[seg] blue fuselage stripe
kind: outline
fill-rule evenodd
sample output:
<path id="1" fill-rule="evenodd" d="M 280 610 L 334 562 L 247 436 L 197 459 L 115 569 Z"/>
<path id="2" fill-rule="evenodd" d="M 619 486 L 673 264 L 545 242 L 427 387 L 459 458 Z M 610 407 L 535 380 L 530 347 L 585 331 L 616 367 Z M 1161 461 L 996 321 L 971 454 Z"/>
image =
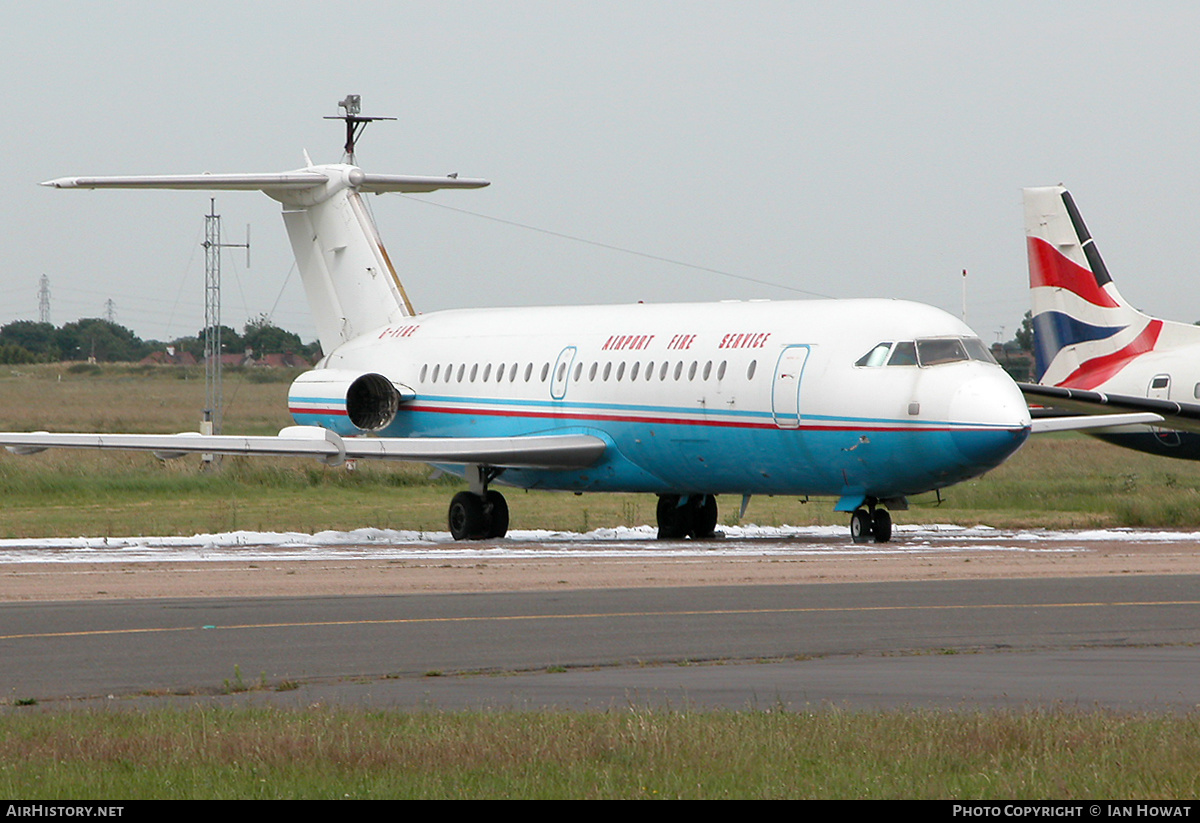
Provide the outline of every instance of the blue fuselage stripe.
<path id="1" fill-rule="evenodd" d="M 948 486 L 1000 464 L 1027 437 L 1028 429 L 962 423 L 819 417 L 802 417 L 799 429 L 776 428 L 769 413 L 723 412 L 707 415 L 674 407 L 529 401 L 523 403 L 459 398 L 431 398 L 406 406 L 381 436 L 512 437 L 541 433 L 592 433 L 611 443 L 598 464 L 579 471 L 505 471 L 503 480 L 514 485 L 569 490 L 841 495 L 848 489 L 879 497 L 896 497 Z M 349 434 L 356 433 L 344 414 L 314 412 L 295 414 L 297 424 L 322 426 Z M 436 406 L 437 400 L 456 405 Z"/>

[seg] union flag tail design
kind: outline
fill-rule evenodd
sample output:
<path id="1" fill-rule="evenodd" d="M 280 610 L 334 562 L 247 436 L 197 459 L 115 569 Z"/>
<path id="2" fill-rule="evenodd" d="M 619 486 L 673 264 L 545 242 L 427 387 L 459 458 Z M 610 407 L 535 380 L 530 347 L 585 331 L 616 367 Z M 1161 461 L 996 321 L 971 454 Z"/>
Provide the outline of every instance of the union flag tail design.
<path id="1" fill-rule="evenodd" d="M 1025 221 L 1033 317 L 1036 378 L 1040 384 L 1091 390 L 1105 383 L 1136 358 L 1176 337 L 1200 343 L 1200 329 L 1149 317 L 1132 307 L 1118 292 L 1069 192 L 1063 186 L 1024 189 Z"/>

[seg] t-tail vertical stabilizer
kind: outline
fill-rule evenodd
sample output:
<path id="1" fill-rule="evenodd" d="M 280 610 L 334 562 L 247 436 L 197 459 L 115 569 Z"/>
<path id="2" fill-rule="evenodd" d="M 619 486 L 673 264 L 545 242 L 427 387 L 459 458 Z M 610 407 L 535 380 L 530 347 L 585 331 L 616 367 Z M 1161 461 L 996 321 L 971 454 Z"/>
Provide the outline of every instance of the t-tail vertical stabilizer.
<path id="1" fill-rule="evenodd" d="M 1068 191 L 1062 186 L 1024 189 L 1025 220 L 1032 306 L 1037 380 L 1041 384 L 1093 390 L 1110 380 L 1138 357 L 1151 352 L 1162 352 L 1200 344 L 1200 327 L 1151 317 L 1135 309 L 1120 295 Z"/>
<path id="2" fill-rule="evenodd" d="M 267 174 L 218 174 L 60 178 L 42 184 L 58 188 L 100 188 L 216 190 L 259 190 L 283 204 L 283 215 L 323 350 L 328 353 L 351 338 L 415 314 L 360 194 L 394 192 L 418 193 L 447 188 L 478 188 L 489 185 L 486 180 L 451 177 L 430 177 L 367 174 L 354 165 L 335 164 L 314 166 L 290 172 Z"/>
<path id="3" fill-rule="evenodd" d="M 1069 192 L 1062 186 L 1024 189 L 1025 223 L 1032 304 L 1037 380 L 1043 384 L 1092 389 L 1120 371 L 1130 360 L 1154 348 L 1162 332 L 1164 321 L 1151 318 L 1134 309 L 1118 292 Z"/>
<path id="4" fill-rule="evenodd" d="M 1037 383 L 1018 384 L 1030 403 L 1090 417 L 1053 419 L 1054 411 L 1035 412 L 1035 417 L 1046 413 L 1041 430 L 1078 428 L 1108 422 L 1112 425 L 1093 427 L 1092 434 L 1121 446 L 1179 458 L 1200 460 L 1200 355 L 1200 326 L 1148 316 L 1134 308 L 1120 295 L 1069 193 L 1062 186 L 1024 189 L 1024 205 L 1031 292 Z M 1129 419 L 1126 414 L 1158 416 L 1158 422 Z"/>

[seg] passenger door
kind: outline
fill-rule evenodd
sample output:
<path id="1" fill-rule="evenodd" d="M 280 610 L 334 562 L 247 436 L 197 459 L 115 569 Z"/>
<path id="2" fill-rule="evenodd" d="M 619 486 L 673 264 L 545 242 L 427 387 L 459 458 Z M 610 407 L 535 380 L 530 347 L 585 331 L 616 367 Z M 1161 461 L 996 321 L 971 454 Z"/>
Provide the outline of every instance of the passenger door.
<path id="1" fill-rule="evenodd" d="M 809 345 L 795 345 L 785 348 L 778 359 L 773 378 L 772 393 L 772 409 L 775 422 L 779 428 L 790 429 L 798 428 L 800 424 L 801 387 L 803 374 L 810 351 Z"/>

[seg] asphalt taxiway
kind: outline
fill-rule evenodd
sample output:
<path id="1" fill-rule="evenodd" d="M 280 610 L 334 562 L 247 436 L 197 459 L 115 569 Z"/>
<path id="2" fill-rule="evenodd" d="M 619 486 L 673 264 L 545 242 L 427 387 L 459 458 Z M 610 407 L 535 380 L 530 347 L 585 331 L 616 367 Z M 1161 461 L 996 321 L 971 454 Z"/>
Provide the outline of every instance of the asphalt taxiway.
<path id="1" fill-rule="evenodd" d="M 32 700 L 40 707 L 161 705 L 178 701 L 313 703 L 409 708 L 604 708 L 637 705 L 743 708 L 895 707 L 1098 706 L 1127 710 L 1190 711 L 1200 703 L 1200 574 L 1112 574 L 1092 577 L 686 586 L 389 595 L 165 598 L 0 603 L 0 675 L 6 712 Z"/>

